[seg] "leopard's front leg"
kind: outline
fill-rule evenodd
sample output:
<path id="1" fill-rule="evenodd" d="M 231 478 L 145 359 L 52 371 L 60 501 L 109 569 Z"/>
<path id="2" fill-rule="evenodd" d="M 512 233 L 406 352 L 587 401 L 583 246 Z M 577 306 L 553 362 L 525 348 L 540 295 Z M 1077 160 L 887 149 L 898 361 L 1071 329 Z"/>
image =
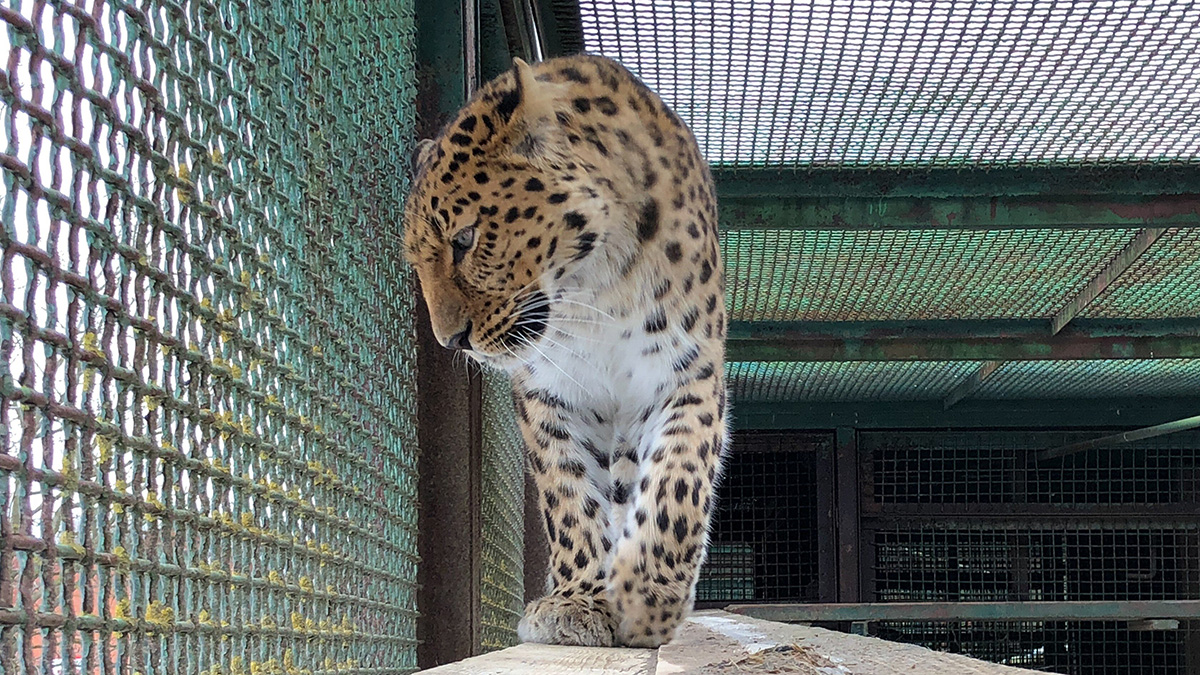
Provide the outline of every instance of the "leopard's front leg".
<path id="1" fill-rule="evenodd" d="M 705 553 L 715 483 L 727 438 L 724 420 L 724 390 L 720 375 L 714 374 L 681 390 L 666 404 L 661 421 L 643 445 L 639 466 L 640 478 L 612 564 L 610 584 L 618 617 L 617 641 L 624 646 L 657 647 L 673 639 L 677 627 L 692 609 L 697 578 Z"/>
<path id="2" fill-rule="evenodd" d="M 616 621 L 607 597 L 605 561 L 611 550 L 611 542 L 605 537 L 608 507 L 602 486 L 607 484 L 606 464 L 602 466 L 589 442 L 583 438 L 572 407 L 553 394 L 542 390 L 523 391 L 519 388 L 513 391 L 519 422 L 530 453 L 530 465 L 539 493 L 539 501 L 550 546 L 549 570 L 553 589 L 547 596 L 529 603 L 518 626 L 518 635 L 522 641 L 550 644 L 589 646 L 613 646 Z"/>

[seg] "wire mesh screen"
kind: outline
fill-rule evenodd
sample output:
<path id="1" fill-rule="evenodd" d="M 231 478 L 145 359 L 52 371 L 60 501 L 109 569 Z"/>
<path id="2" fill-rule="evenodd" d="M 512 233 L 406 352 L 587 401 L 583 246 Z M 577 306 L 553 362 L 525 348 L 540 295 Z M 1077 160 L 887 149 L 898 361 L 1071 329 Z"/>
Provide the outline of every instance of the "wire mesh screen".
<path id="1" fill-rule="evenodd" d="M 707 157 L 716 164 L 849 167 L 1155 163 L 1195 164 L 1200 161 L 1200 6 L 1173 0 L 1129 2 L 1030 2 L 1022 0 L 919 2 L 795 0 L 703 0 L 695 2 L 635 2 L 631 0 L 581 0 L 584 45 L 590 51 L 618 58 L 655 88 L 694 129 Z"/>
<path id="2" fill-rule="evenodd" d="M 1188 666 L 1196 662 L 1195 651 L 1200 643 L 1200 629 L 1184 626 L 1177 630 L 1139 630 L 1139 626 L 1121 622 L 1079 621 L 1037 622 L 975 621 L 971 622 L 882 622 L 872 627 L 872 634 L 889 640 L 915 643 L 939 650 L 965 654 L 984 660 L 1033 670 L 1072 675 L 1187 675 L 1193 672 Z"/>
<path id="3" fill-rule="evenodd" d="M 486 649 L 499 649 L 517 644 L 516 626 L 524 609 L 524 444 L 514 419 L 510 383 L 506 377 L 489 372 L 483 375 L 483 452 L 482 487 L 481 644 Z"/>
<path id="4" fill-rule="evenodd" d="M 1110 431 L 948 432 L 860 433 L 860 446 L 873 476 L 867 509 L 877 511 L 886 510 L 886 504 L 1143 504 L 1169 504 L 1194 505 L 1200 513 L 1200 435 L 1193 432 L 1172 434 L 1117 447 L 1093 449 L 1038 464 L 1030 460 L 1032 453 L 1114 433 Z"/>
<path id="5" fill-rule="evenodd" d="M 1112 432 L 1072 431 L 909 432 L 860 432 L 859 445 L 868 482 L 863 492 L 864 530 L 870 553 L 864 582 L 873 600 L 882 602 L 1103 601 L 1200 599 L 1200 441 L 1200 434 L 1180 433 L 1113 448 L 1098 448 L 1038 463 L 1033 453 Z M 1156 630 L 1131 622 L 961 622 L 881 622 L 873 632 L 880 636 L 968 654 L 991 661 L 1069 674 L 1190 673 L 1200 666 L 1200 634 L 1185 622 L 1178 629 Z"/>
<path id="6" fill-rule="evenodd" d="M 1022 318 L 1053 316 L 1128 244 L 1136 230 L 1037 229 L 976 231 L 930 230 L 899 231 L 740 230 L 723 232 L 722 243 L 728 278 L 728 302 L 731 319 L 751 321 L 841 321 Z"/>
<path id="7" fill-rule="evenodd" d="M 1148 250 L 1099 297 L 1083 311 L 1082 316 L 1109 318 L 1187 318 L 1200 316 L 1200 294 L 1193 280 L 1200 278 L 1200 230 L 1193 228 L 1170 229 L 1156 244 Z"/>
<path id="8" fill-rule="evenodd" d="M 817 453 L 830 451 L 832 440 L 828 434 L 741 432 L 734 435 L 731 452 L 726 467 L 712 529 L 708 554 L 697 589 L 697 602 L 772 601 L 815 601 L 817 596 L 818 552 L 817 529 Z"/>
<path id="9" fill-rule="evenodd" d="M 411 325 L 412 296 L 395 237 L 413 121 L 413 19 L 408 2 L 230 2 L 216 0 L 75 3 L 17 0 L 1 8 L 0 239 L 0 350 L 3 354 L 0 462 L 0 671 L 7 673 L 235 674 L 289 672 L 405 672 L 415 668 L 416 477 Z"/>
<path id="10" fill-rule="evenodd" d="M 960 361 L 820 362 L 734 362 L 725 364 L 734 402 L 857 401 L 912 401 L 938 399 L 953 389 L 956 384 L 978 368 L 978 362 Z"/>

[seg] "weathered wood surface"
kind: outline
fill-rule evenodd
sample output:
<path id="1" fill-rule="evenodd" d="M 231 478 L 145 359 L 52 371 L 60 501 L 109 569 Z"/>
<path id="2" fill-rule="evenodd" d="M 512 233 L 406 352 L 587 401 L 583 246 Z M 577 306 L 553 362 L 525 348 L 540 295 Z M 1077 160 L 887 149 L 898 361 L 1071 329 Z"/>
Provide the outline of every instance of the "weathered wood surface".
<path id="1" fill-rule="evenodd" d="M 600 675 L 733 675 L 756 672 L 795 675 L 1018 675 L 1034 671 L 983 662 L 959 655 L 939 653 L 921 647 L 804 626 L 773 623 L 718 611 L 700 612 L 690 618 L 673 642 L 657 650 L 581 648 L 526 644 L 425 671 L 432 675 L 515 675 L 528 672 L 537 675 L 567 674 Z"/>

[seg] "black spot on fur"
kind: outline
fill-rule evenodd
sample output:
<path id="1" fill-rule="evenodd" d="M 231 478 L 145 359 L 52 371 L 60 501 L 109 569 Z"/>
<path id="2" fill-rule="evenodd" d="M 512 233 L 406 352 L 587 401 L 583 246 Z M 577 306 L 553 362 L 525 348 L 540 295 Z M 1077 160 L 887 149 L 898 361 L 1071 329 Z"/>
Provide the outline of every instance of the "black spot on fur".
<path id="1" fill-rule="evenodd" d="M 594 103 L 601 113 L 607 116 L 613 116 L 617 114 L 618 110 L 616 105 L 612 99 L 606 96 L 595 98 Z"/>
<path id="2" fill-rule="evenodd" d="M 630 495 L 630 486 L 622 482 L 616 481 L 613 496 L 613 500 L 615 504 L 625 504 Z"/>
<path id="3" fill-rule="evenodd" d="M 662 332 L 667 327 L 667 320 L 665 314 L 661 308 L 658 308 L 647 318 L 644 324 L 644 330 L 648 333 L 655 333 Z"/>
<path id="4" fill-rule="evenodd" d="M 679 242 L 671 242 L 665 246 L 664 250 L 668 259 L 672 263 L 677 263 L 682 257 L 682 250 Z"/>
<path id="5" fill-rule="evenodd" d="M 540 179 L 533 177 L 527 180 L 524 186 L 526 191 L 540 191 L 544 190 L 544 185 Z"/>
<path id="6" fill-rule="evenodd" d="M 579 98 L 575 98 L 572 102 L 573 107 L 580 113 L 586 113 L 590 111 L 591 105 L 590 101 L 586 98 L 581 97 Z"/>
<path id="7" fill-rule="evenodd" d="M 659 206 L 657 200 L 653 199 L 648 199 L 641 207 L 637 223 L 637 229 L 638 239 L 643 242 L 653 239 L 659 230 L 660 222 Z"/>
<path id="8" fill-rule="evenodd" d="M 468 146 L 472 144 L 474 140 L 469 136 L 464 134 L 456 133 L 450 136 L 450 143 L 460 146 Z"/>
<path id="9" fill-rule="evenodd" d="M 577 251 L 573 258 L 574 260 L 578 261 L 583 259 L 593 251 L 595 242 L 597 235 L 595 232 L 586 232 L 577 238 L 575 245 Z"/>
<path id="10" fill-rule="evenodd" d="M 562 76 L 568 80 L 584 84 L 590 84 L 590 79 L 574 67 L 568 66 L 559 71 Z"/>
<path id="11" fill-rule="evenodd" d="M 510 120 L 521 100 L 521 94 L 519 88 L 504 92 L 496 109 L 497 111 L 505 121 Z"/>
<path id="12" fill-rule="evenodd" d="M 567 200 L 568 196 L 566 193 L 553 193 L 548 198 L 548 202 L 552 204 L 558 204 L 563 202 Z"/>
<path id="13" fill-rule="evenodd" d="M 564 214 L 564 219 L 567 226 L 572 229 L 583 229 L 586 225 L 588 221 L 586 217 L 575 211 L 571 211 Z"/>
<path id="14" fill-rule="evenodd" d="M 670 521 L 669 516 L 665 508 L 662 508 L 658 513 L 656 520 L 656 525 L 661 532 L 666 532 L 670 525 Z"/>

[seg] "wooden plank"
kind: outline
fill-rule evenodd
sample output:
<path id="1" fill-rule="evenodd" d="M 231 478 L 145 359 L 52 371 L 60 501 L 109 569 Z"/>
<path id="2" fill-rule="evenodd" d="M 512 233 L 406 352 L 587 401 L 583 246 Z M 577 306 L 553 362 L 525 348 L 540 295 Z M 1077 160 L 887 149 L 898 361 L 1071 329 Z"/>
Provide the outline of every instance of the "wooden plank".
<path id="1" fill-rule="evenodd" d="M 680 673 L 778 672 L 799 675 L 914 675 L 1028 675 L 1034 671 L 980 661 L 965 656 L 937 652 L 918 646 L 804 626 L 777 623 L 721 612 L 705 612 L 693 616 L 678 639 L 660 649 L 655 675 L 674 675 Z"/>
<path id="2" fill-rule="evenodd" d="M 433 675 L 475 675 L 558 674 L 631 675 L 732 674 L 746 672 L 771 672 L 801 675 L 1029 675 L 1032 671 L 978 661 L 965 656 L 935 652 L 922 647 L 809 627 L 764 621 L 721 611 L 696 612 L 683 626 L 675 640 L 657 650 L 613 649 L 551 646 L 527 644 L 426 671 Z"/>
<path id="3" fill-rule="evenodd" d="M 519 675 L 530 673 L 541 675 L 648 675 L 653 674 L 657 656 L 655 650 L 552 646 L 528 643 L 421 672 L 437 675 Z"/>

